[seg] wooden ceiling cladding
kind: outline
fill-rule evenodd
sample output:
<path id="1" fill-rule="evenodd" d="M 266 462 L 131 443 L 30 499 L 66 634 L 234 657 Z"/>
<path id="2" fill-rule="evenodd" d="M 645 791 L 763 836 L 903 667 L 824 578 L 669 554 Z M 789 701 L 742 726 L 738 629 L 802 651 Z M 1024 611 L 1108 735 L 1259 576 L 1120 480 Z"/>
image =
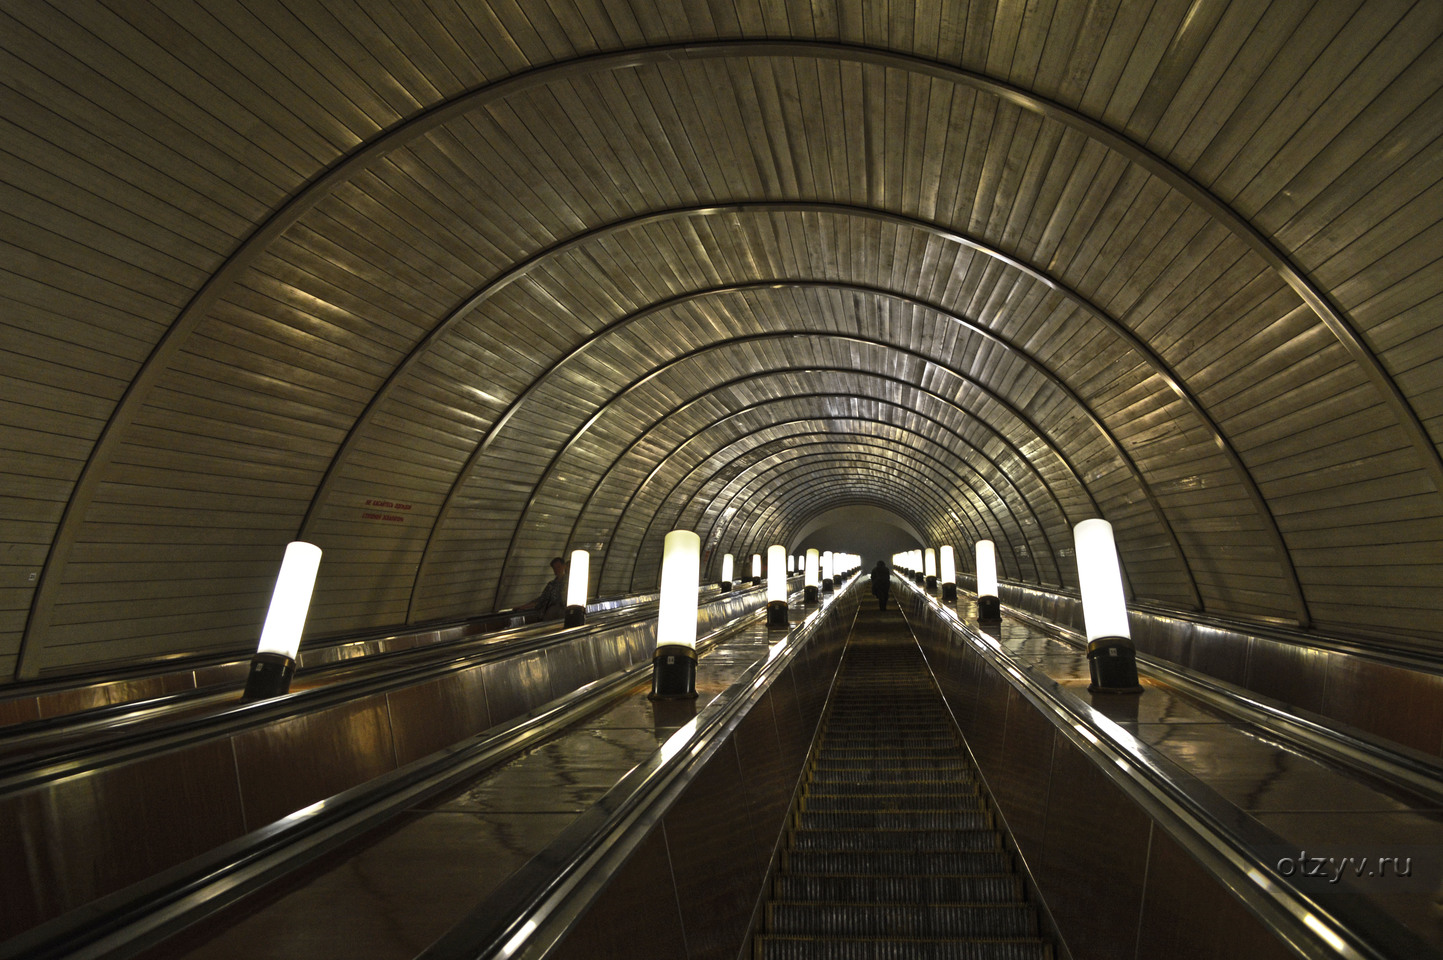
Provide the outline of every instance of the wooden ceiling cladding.
<path id="1" fill-rule="evenodd" d="M 1443 562 L 1443 325 L 1438 324 L 1443 7 L 1425 0 L 1192 4 L 1185 0 L 1010 5 L 952 0 L 857 4 L 610 0 L 516 4 L 375 0 L 355 9 L 317 0 L 139 4 L 85 1 L 0 10 L 3 289 L 0 669 L 15 676 L 252 642 L 282 542 L 300 532 L 326 548 L 312 634 L 376 627 L 513 600 L 537 585 L 536 558 L 577 539 L 645 552 L 670 522 L 721 524 L 739 545 L 752 529 L 798 529 L 831 498 L 887 504 L 933 536 L 992 528 L 1022 576 L 1070 582 L 1066 525 L 1096 512 L 1117 523 L 1138 595 L 1228 613 L 1311 621 L 1328 630 L 1440 638 L 1436 585 Z M 825 416 L 842 456 L 841 424 L 884 423 L 933 493 L 905 495 L 870 458 L 850 489 L 836 469 L 815 465 L 824 495 L 793 485 L 812 454 L 773 453 L 778 475 L 735 459 L 767 429 Z M 738 483 L 757 512 L 718 519 Z M 691 349 L 705 350 L 622 396 L 623 388 Z M 608 557 L 615 589 L 650 586 L 622 566 Z M 406 505 L 401 521 L 377 520 L 368 502 Z M 738 340 L 771 332 L 816 334 L 807 340 Z M 872 396 L 867 407 L 800 395 Z"/>

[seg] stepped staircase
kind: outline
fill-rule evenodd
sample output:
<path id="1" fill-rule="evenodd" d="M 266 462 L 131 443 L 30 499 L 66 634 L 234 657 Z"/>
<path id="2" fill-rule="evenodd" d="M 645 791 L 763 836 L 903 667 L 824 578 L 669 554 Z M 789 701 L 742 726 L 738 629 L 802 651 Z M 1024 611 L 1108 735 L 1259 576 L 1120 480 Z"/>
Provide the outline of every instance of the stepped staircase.
<path id="1" fill-rule="evenodd" d="M 1040 923 L 982 798 L 973 769 L 923 659 L 900 613 L 865 611 L 859 615 L 788 832 L 752 956 L 760 960 L 1051 960 L 1053 950 L 1039 935 Z"/>

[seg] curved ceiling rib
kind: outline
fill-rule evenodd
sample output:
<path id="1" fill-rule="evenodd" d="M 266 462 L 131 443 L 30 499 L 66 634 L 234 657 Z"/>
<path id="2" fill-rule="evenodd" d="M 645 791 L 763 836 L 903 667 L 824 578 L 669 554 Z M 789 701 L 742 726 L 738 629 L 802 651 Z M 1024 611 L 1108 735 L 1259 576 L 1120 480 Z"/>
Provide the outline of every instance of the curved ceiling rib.
<path id="1" fill-rule="evenodd" d="M 870 345 L 910 356 L 926 364 L 945 369 L 949 366 L 937 358 L 879 339 L 853 334 L 838 334 L 805 329 L 775 331 L 729 338 L 677 356 L 631 381 L 591 415 L 558 449 L 533 487 L 524 507 L 514 522 L 512 536 L 496 580 L 498 587 L 504 582 L 508 561 L 514 550 L 524 522 L 540 490 L 575 443 L 615 404 L 628 394 L 681 364 L 701 356 L 718 347 L 800 337 L 843 341 Z M 1098 434 L 1104 438 L 1117 460 L 1127 471 L 1147 502 L 1174 556 L 1184 571 L 1189 595 L 1195 609 L 1202 609 L 1203 604 L 1190 563 L 1179 542 L 1168 518 L 1147 481 L 1128 452 L 1100 419 L 1073 396 Z M 1045 432 L 983 384 L 978 386 L 1030 427 L 1038 436 Z M 464 484 L 466 478 L 458 476 L 458 481 L 438 515 L 436 529 L 440 528 L 447 509 Z M 426 562 L 424 558 L 418 569 L 424 569 Z"/>
<path id="2" fill-rule="evenodd" d="M 849 437 L 846 441 L 818 440 L 795 442 L 793 436 L 781 437 L 751 448 L 717 471 L 713 479 L 725 477 L 721 489 L 709 502 L 701 506 L 701 524 L 708 527 L 704 542 L 719 542 L 727 535 L 730 522 L 738 515 L 733 505 L 738 498 L 754 498 L 758 493 L 751 487 L 762 480 L 767 471 L 786 467 L 800 461 L 815 462 L 827 451 L 834 451 L 838 471 L 845 472 L 846 466 L 839 461 L 847 452 L 859 449 L 878 453 L 893 452 L 897 458 L 919 464 L 911 471 L 918 476 L 930 476 L 934 488 L 938 470 L 951 475 L 960 482 L 965 482 L 958 472 L 932 453 L 914 449 L 889 447 L 876 438 L 861 433 L 857 438 Z M 968 502 L 978 514 L 975 534 L 982 529 L 1008 529 L 998 518 L 986 498 L 980 496 Z M 751 462 L 737 467 L 737 461 L 752 456 Z M 922 464 L 931 464 L 935 469 L 931 471 L 922 469 Z M 984 512 L 993 516 L 990 525 L 983 516 Z"/>
<path id="3" fill-rule="evenodd" d="M 726 476 L 726 472 L 739 460 L 754 452 L 755 448 L 750 448 L 741 454 L 729 458 L 726 464 L 716 469 L 697 486 L 698 493 L 677 504 L 675 516 L 668 526 L 675 526 L 697 528 L 707 525 L 706 515 L 714 512 L 715 496 L 703 498 L 699 492 L 711 484 L 720 482 L 723 489 L 735 480 L 735 476 Z M 671 503 L 670 497 L 664 500 L 646 523 L 637 539 L 638 544 L 660 541 L 662 534 L 655 532 L 657 520 L 661 514 L 661 508 Z M 624 582 L 637 582 L 637 568 L 642 559 L 640 551 L 633 551 L 628 555 L 621 556 L 617 559 L 623 564 L 629 563 L 631 572 L 624 578 Z M 972 505 L 965 503 L 955 504 L 966 512 Z M 703 539 L 704 543 L 712 543 L 712 530 Z M 765 466 L 765 460 L 748 465 L 748 469 L 757 466 Z M 729 449 L 735 442 L 719 449 L 718 453 Z M 702 469 L 703 464 L 699 464 L 691 473 L 696 473 Z M 980 518 L 977 522 L 969 521 L 970 526 L 980 526 Z M 696 515 L 690 519 L 685 518 L 689 511 Z M 896 492 L 888 488 L 889 497 Z M 913 495 L 909 494 L 902 499 L 911 499 Z M 714 527 L 716 520 L 714 516 L 711 522 Z"/>
<path id="4" fill-rule="evenodd" d="M 1056 291 L 1125 344 L 1180 399 L 1205 430 L 1241 486 L 1270 544 L 1299 624 L 1306 627 L 1312 618 L 1291 556 L 1272 511 L 1246 464 L 1208 411 L 1170 366 L 1135 333 L 1075 290 L 1040 269 L 975 238 L 943 225 L 900 214 L 836 203 L 763 201 L 674 209 L 619 220 L 571 236 L 515 265 L 469 296 L 434 327 L 395 368 L 367 404 L 336 451 L 300 525 L 296 538 L 306 539 L 319 506 L 326 501 L 341 464 L 396 385 L 453 326 L 500 292 L 549 259 L 610 235 L 669 220 L 746 213 L 806 212 L 839 214 L 916 230 L 981 253 Z M 494 422 L 457 478 L 464 478 L 544 380 L 581 355 L 603 336 L 664 308 L 706 295 L 773 288 L 778 285 L 850 289 L 902 300 L 933 311 L 972 332 L 1015 353 L 1075 399 L 1098 424 L 1103 422 L 1057 373 L 1029 351 L 983 324 L 975 323 L 938 302 L 878 286 L 859 283 L 782 277 L 722 285 L 677 295 L 611 321 L 596 329 L 591 338 L 555 360 Z M 1195 606 L 1202 608 L 1200 595 Z"/>
<path id="5" fill-rule="evenodd" d="M 853 475 L 839 476 L 826 467 L 813 465 L 809 468 L 799 467 L 780 480 L 776 489 L 777 497 L 766 507 L 761 507 L 762 516 L 754 518 L 753 525 L 782 522 L 775 516 L 784 504 L 802 514 L 810 513 L 842 503 L 849 495 L 867 495 L 894 514 L 902 512 L 899 505 L 917 494 L 896 491 L 896 476 L 868 465 L 859 467 Z M 940 518 L 933 516 L 928 523 L 908 518 L 926 532 L 924 542 L 945 543 L 954 540 L 947 532 L 956 529 L 943 524 Z M 640 562 L 647 568 L 645 572 L 637 573 L 633 584 L 646 581 L 658 572 L 656 549 L 641 551 Z M 939 509 L 941 505 L 922 505 L 912 507 L 925 515 Z M 734 545 L 727 552 L 749 549 L 753 552 L 761 551 Z M 760 547 L 762 541 L 757 539 L 748 542 Z M 727 550 L 719 542 L 718 550 Z"/>
<path id="6" fill-rule="evenodd" d="M 827 440 L 796 442 L 798 433 L 784 433 L 736 452 L 702 479 L 698 486 L 698 492 L 712 484 L 721 483 L 719 490 L 704 503 L 692 497 L 678 505 L 678 517 L 689 509 L 699 511 L 690 525 L 697 527 L 711 525 L 703 538 L 704 543 L 716 542 L 722 533 L 715 526 L 727 512 L 730 502 L 742 492 L 734 490 L 724 504 L 720 499 L 728 488 L 739 482 L 750 482 L 745 479 L 750 471 L 767 468 L 768 464 L 790 463 L 798 456 L 812 456 L 816 451 L 809 449 L 818 447 L 837 451 L 838 455 L 855 441 L 850 438 L 842 443 Z M 655 521 L 664 501 L 643 528 L 640 540 L 646 542 L 656 539 Z M 780 422 L 769 426 L 768 430 L 799 426 L 819 422 L 814 418 Z M 719 449 L 708 461 L 747 442 L 748 438 L 742 438 Z M 958 504 L 959 508 L 977 510 L 983 499 Z M 636 557 L 618 557 L 621 564 L 630 562 L 634 575 Z M 942 467 L 941 459 L 930 455 L 923 456 Z M 946 472 L 957 475 L 950 467 L 942 466 Z M 886 424 L 894 429 L 903 429 L 894 424 Z M 867 444 L 873 449 L 878 449 L 876 444 Z"/>
<path id="7" fill-rule="evenodd" d="M 1036 463 L 1022 454 L 1003 432 L 995 430 L 988 423 L 943 397 L 922 387 L 885 374 L 837 367 L 815 368 L 801 368 L 806 372 L 819 369 L 823 372 L 835 372 L 894 383 L 918 390 L 942 403 L 955 409 L 987 428 L 993 437 L 1006 446 L 1009 452 L 1036 474 L 1039 485 L 1052 499 L 1065 523 L 1071 523 L 1062 501 L 1037 468 Z M 681 445 L 660 461 L 630 495 L 620 511 L 614 529 L 621 529 L 636 499 L 672 456 L 677 455 L 681 448 L 704 436 L 712 427 L 708 426 L 690 437 Z M 1100 515 L 1100 507 L 1065 456 L 1043 435 L 1038 440 L 1046 445 L 1050 454 L 1069 472 L 1076 488 L 1088 501 L 1094 513 Z M 658 500 L 658 507 L 673 501 L 676 491 L 717 454 L 745 438 L 737 438 L 712 451 L 676 480 Z M 721 385 L 718 389 L 775 376 L 775 371 L 749 375 Z M 646 531 L 650 530 L 655 521 L 654 517 L 646 524 Z M 698 402 L 698 398 L 691 401 L 686 405 Z M 965 380 L 953 372 L 952 376 Z M 875 401 L 875 397 L 864 395 Z"/>
<path id="8" fill-rule="evenodd" d="M 837 504 L 849 495 L 863 497 L 884 503 L 890 512 L 904 516 L 908 523 L 925 530 L 927 539 L 940 543 L 949 541 L 946 531 L 953 528 L 941 526 L 940 504 L 912 490 L 898 489 L 898 473 L 865 460 L 843 477 L 822 463 L 800 464 L 776 479 L 777 498 L 758 510 L 771 515 L 768 522 L 779 522 L 777 516 L 784 508 L 802 513 L 812 512 L 814 504 Z M 750 539 L 737 539 L 729 544 L 717 540 L 717 550 L 740 556 L 750 553 L 764 553 L 767 545 L 774 541 L 769 537 L 756 536 Z M 653 575 L 659 571 L 656 549 L 652 549 L 640 557 Z M 904 478 L 914 476 L 909 468 L 900 472 Z"/>
<path id="9" fill-rule="evenodd" d="M 764 503 L 773 503 L 779 510 L 787 503 L 774 497 L 772 492 L 757 489 L 767 484 L 783 482 L 790 473 L 804 465 L 827 464 L 832 472 L 846 477 L 853 464 L 840 461 L 847 453 L 859 450 L 874 454 L 877 460 L 886 464 L 891 456 L 907 464 L 906 472 L 919 481 L 935 488 L 935 473 L 922 468 L 928 464 L 947 470 L 961 482 L 961 477 L 931 454 L 913 450 L 902 454 L 878 441 L 849 439 L 845 444 L 817 441 L 784 447 L 787 456 L 767 458 L 749 465 L 728 480 L 719 496 L 706 506 L 702 516 L 711 515 L 711 521 L 702 542 L 722 544 L 729 536 L 736 547 L 751 543 L 750 536 L 734 533 L 733 524 L 742 521 L 742 509 L 733 507 L 739 499 L 748 504 L 747 515 L 751 514 Z M 984 529 L 1008 530 L 1008 526 L 999 521 L 992 507 L 983 500 L 980 505 L 992 518 L 991 524 L 979 515 L 980 527 L 969 532 L 974 543 Z"/>
<path id="10" fill-rule="evenodd" d="M 900 509 L 896 501 L 898 494 L 889 488 L 882 492 L 872 493 L 872 484 L 880 482 L 867 477 L 868 483 L 860 486 L 851 480 L 824 476 L 820 480 L 812 476 L 799 481 L 806 484 L 806 488 L 787 495 L 786 503 L 789 509 L 799 514 L 796 519 L 776 516 L 780 504 L 776 503 L 762 510 L 753 521 L 754 527 L 759 528 L 768 524 L 778 525 L 777 541 L 784 545 L 796 542 L 799 538 L 789 530 L 804 529 L 807 518 L 827 513 L 854 503 L 862 503 L 878 507 L 896 516 L 900 516 Z M 918 546 L 931 542 L 936 544 L 961 542 L 947 531 L 958 533 L 956 527 L 928 527 L 918 538 Z M 912 520 L 906 519 L 908 525 L 917 526 Z M 957 555 L 963 555 L 968 551 L 962 550 Z M 754 541 L 761 544 L 761 537 Z"/>
<path id="11" fill-rule="evenodd" d="M 927 539 L 926 535 L 880 499 L 872 499 L 853 494 L 841 493 L 792 521 L 790 527 L 784 526 L 780 532 L 779 541 L 793 549 L 818 530 L 827 525 L 825 518 L 853 507 L 873 508 L 891 515 L 891 519 L 880 522 L 891 523 L 921 546 Z M 964 551 L 957 551 L 958 570 L 965 569 Z"/>
<path id="12" fill-rule="evenodd" d="M 836 462 L 821 455 L 814 455 L 806 459 L 770 465 L 769 469 L 775 472 L 773 495 L 764 509 L 775 511 L 796 503 L 799 497 L 813 495 L 835 504 L 841 491 L 861 492 L 876 489 L 875 498 L 887 501 L 893 513 L 906 513 L 907 520 L 923 530 L 934 533 L 941 527 L 947 505 L 925 483 L 926 476 L 914 466 L 886 459 L 879 453 L 861 461 L 839 474 Z M 713 540 L 709 532 L 703 543 L 715 543 L 718 551 L 735 553 L 760 552 L 760 541 L 738 538 Z M 655 568 L 659 554 L 654 548 L 648 552 L 644 542 L 635 559 L 631 580 L 633 584 L 643 579 L 638 567 Z M 900 487 L 897 483 L 898 473 L 916 482 Z"/>
<path id="13" fill-rule="evenodd" d="M 93 445 L 59 517 L 54 538 L 41 569 L 20 645 L 18 674 L 25 675 L 27 639 L 35 632 L 44 632 L 54 599 L 55 570 L 64 570 L 82 518 L 93 501 L 96 486 L 116 451 L 119 437 L 126 432 L 160 376 L 223 291 L 298 219 L 337 186 L 388 153 L 467 112 L 520 91 L 574 77 L 685 58 L 785 57 L 867 63 L 969 86 L 1075 129 L 1127 158 L 1198 205 L 1261 255 L 1322 321 L 1366 375 L 1406 435 L 1416 457 L 1438 493 L 1443 493 L 1443 459 L 1411 405 L 1368 345 L 1316 284 L 1270 241 L 1221 200 L 1176 167 L 1100 122 L 1007 84 L 944 64 L 900 53 L 837 43 L 783 40 L 779 41 L 722 41 L 661 46 L 584 57 L 539 68 L 469 91 L 428 109 L 341 157 L 299 190 L 241 243 L 181 310 L 127 388 Z"/>
<path id="14" fill-rule="evenodd" d="M 795 397 L 775 398 L 746 405 L 694 432 L 683 442 L 683 446 L 704 435 L 721 424 L 774 405 L 790 404 L 795 400 L 833 399 L 839 401 L 861 399 L 913 415 L 951 435 L 957 444 L 970 450 L 972 454 L 986 461 L 993 471 L 1009 485 L 1017 498 L 1024 503 L 1047 544 L 1056 567 L 1057 549 L 1038 510 L 1027 495 L 994 459 L 947 424 L 922 412 L 887 399 L 864 394 L 824 393 L 808 392 Z M 567 543 L 576 542 L 578 529 L 596 494 L 605 485 L 608 476 L 643 439 L 638 437 L 614 458 L 579 509 L 566 539 Z M 637 488 L 637 492 L 670 461 L 676 450 L 659 458 L 648 477 Z M 812 421 L 806 420 L 772 420 L 767 424 L 771 428 Z M 1065 524 L 1068 517 L 1054 494 L 1053 499 Z M 674 417 L 682 412 L 690 403 L 671 412 Z M 1040 487 L 1050 495 L 1053 491 L 1043 482 Z M 900 379 L 888 377 L 891 382 L 901 384 Z M 624 508 L 617 516 L 624 515 Z"/>

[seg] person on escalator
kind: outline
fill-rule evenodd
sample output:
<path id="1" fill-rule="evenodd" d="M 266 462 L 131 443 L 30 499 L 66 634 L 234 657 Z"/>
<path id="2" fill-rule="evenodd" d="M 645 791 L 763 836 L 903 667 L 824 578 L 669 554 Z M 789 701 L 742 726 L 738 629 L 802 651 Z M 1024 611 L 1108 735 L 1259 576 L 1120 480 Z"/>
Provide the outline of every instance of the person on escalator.
<path id="1" fill-rule="evenodd" d="M 555 578 L 547 583 L 540 595 L 534 600 L 516 607 L 517 611 L 537 610 L 540 621 L 560 620 L 565 614 L 565 600 L 567 564 L 562 558 L 556 557 L 549 562 Z"/>
<path id="2" fill-rule="evenodd" d="M 871 572 L 871 588 L 873 595 L 878 599 L 880 611 L 886 609 L 890 588 L 890 571 L 883 561 L 879 560 L 876 566 Z"/>

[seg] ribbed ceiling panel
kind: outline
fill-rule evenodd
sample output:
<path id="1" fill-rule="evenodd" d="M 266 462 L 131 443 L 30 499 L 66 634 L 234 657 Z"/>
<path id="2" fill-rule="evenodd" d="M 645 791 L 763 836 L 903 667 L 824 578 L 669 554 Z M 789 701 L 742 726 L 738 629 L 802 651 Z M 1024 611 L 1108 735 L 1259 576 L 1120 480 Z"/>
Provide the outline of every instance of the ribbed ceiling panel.
<path id="1" fill-rule="evenodd" d="M 0 665 L 21 675 L 250 643 L 282 543 L 301 533 L 327 550 L 312 634 L 380 627 L 522 600 L 545 575 L 539 561 L 575 542 L 645 552 L 669 523 L 721 525 L 721 500 L 745 488 L 751 512 L 723 524 L 736 545 L 766 529 L 798 529 L 834 500 L 886 505 L 932 536 L 973 537 L 989 523 L 1021 578 L 1071 582 L 1067 526 L 1097 512 L 1117 524 L 1137 595 L 1178 606 L 1315 623 L 1328 630 L 1438 638 L 1436 584 L 1443 565 L 1443 334 L 1439 334 L 1443 12 L 1434 3 L 1005 5 L 946 2 L 846 5 L 675 2 L 370 4 L 344 15 L 325 3 L 108 4 L 15 7 L 4 12 L 3 351 Z M 777 468 L 816 469 L 819 487 L 726 465 L 772 425 L 829 421 L 835 466 L 775 450 Z M 844 446 L 863 422 L 875 422 L 935 489 L 892 501 L 874 447 L 849 491 Z M 600 573 L 614 589 L 642 588 L 652 561 Z"/>

